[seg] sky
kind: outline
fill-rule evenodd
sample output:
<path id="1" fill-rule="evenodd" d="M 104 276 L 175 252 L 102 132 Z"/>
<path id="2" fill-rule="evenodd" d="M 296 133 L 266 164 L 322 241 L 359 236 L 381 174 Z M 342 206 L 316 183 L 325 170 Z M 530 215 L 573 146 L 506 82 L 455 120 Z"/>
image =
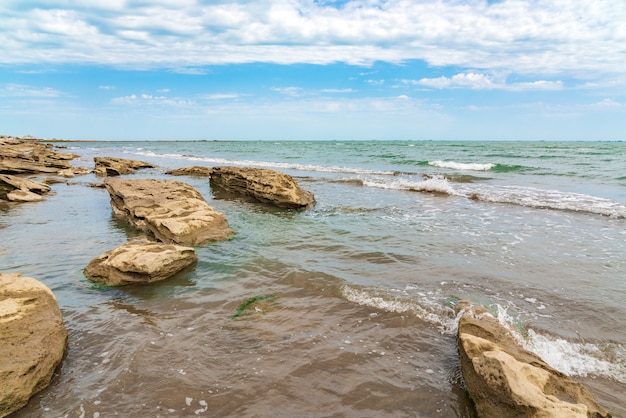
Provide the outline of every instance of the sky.
<path id="1" fill-rule="evenodd" d="M 626 140 L 626 0 L 109 0 L 1 0 L 0 13 L 0 134 L 17 136 L 32 135 L 42 138 L 109 140 L 616 140 Z"/>

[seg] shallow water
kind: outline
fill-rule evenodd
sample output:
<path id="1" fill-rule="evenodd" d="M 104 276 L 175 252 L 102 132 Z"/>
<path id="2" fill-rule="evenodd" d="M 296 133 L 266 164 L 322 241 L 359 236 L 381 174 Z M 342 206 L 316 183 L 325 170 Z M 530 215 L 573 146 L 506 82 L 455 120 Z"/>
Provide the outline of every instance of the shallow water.
<path id="1" fill-rule="evenodd" d="M 364 416 L 469 417 L 468 405 L 459 382 L 455 339 L 456 321 L 451 304 L 460 298 L 483 302 L 519 331 L 520 342 L 557 368 L 588 385 L 600 403 L 618 416 L 626 416 L 626 309 L 622 301 L 626 291 L 626 145 L 621 143 L 469 143 L 401 142 L 377 143 L 150 142 L 146 143 L 75 143 L 70 151 L 82 155 L 74 164 L 90 166 L 94 155 L 122 156 L 155 163 L 159 168 L 139 171 L 133 176 L 177 179 L 190 183 L 201 192 L 209 204 L 225 214 L 236 235 L 230 240 L 196 247 L 200 262 L 170 279 L 144 287 L 109 288 L 86 281 L 81 271 L 91 259 L 139 234 L 112 217 L 107 190 L 88 187 L 98 180 L 90 174 L 53 187 L 54 195 L 40 203 L 25 204 L 0 211 L 0 270 L 37 278 L 54 290 L 70 334 L 68 355 L 52 383 L 15 416 Z M 212 195 L 207 179 L 164 175 L 165 170 L 189 165 L 256 165 L 288 172 L 317 197 L 317 207 L 305 213 L 279 210 L 239 200 L 221 200 Z M 234 319 L 241 304 L 253 296 L 268 296 Z"/>

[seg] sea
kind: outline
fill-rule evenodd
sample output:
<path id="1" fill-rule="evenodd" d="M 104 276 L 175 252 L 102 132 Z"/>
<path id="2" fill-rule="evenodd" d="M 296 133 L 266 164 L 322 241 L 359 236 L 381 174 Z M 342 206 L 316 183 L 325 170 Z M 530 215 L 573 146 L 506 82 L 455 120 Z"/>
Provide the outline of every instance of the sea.
<path id="1" fill-rule="evenodd" d="M 43 202 L 14 205 L 0 209 L 0 271 L 39 279 L 55 293 L 69 335 L 67 354 L 49 386 L 33 397 L 14 417 L 475 417 L 461 378 L 456 339 L 458 317 L 454 306 L 462 299 L 483 306 L 509 328 L 521 346 L 543 358 L 550 365 L 587 386 L 600 404 L 618 418 L 626 415 L 626 142 L 402 141 L 75 141 L 54 144 L 79 156 L 72 164 L 92 168 L 94 156 L 107 156 L 141 160 L 155 165 L 125 177 L 181 180 L 199 190 L 210 206 L 223 213 L 236 234 L 229 240 L 197 246 L 198 263 L 164 281 L 143 286 L 109 287 L 86 280 L 82 270 L 94 258 L 142 234 L 113 216 L 106 189 L 92 186 L 103 180 L 89 173 L 52 186 L 52 194 Z M 207 178 L 169 175 L 165 171 L 193 165 L 259 167 L 285 172 L 316 197 L 316 207 L 303 211 L 279 209 L 245 199 L 215 195 Z"/>

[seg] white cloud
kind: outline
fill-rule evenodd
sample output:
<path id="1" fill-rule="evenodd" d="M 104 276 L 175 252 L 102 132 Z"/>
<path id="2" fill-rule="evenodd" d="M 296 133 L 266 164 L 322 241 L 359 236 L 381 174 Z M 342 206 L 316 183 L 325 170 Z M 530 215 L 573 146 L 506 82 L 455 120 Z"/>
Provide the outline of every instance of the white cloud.
<path id="1" fill-rule="evenodd" d="M 145 93 L 134 94 L 112 98 L 111 103 L 119 105 L 158 105 L 162 106 L 185 107 L 194 106 L 196 103 L 192 100 L 180 98 L 169 98 L 165 96 L 157 96 Z"/>
<path id="2" fill-rule="evenodd" d="M 62 96 L 63 93 L 53 88 L 47 87 L 43 88 L 20 84 L 10 83 L 0 87 L 0 97 L 12 97 L 35 98 L 54 98 Z"/>
<path id="3" fill-rule="evenodd" d="M 101 85 L 100 84 L 99 89 L 106 90 L 115 90 L 116 87 L 111 85 Z"/>
<path id="4" fill-rule="evenodd" d="M 436 78 L 423 78 L 419 80 L 402 80 L 402 84 L 417 85 L 439 89 L 455 89 L 459 88 L 474 89 L 494 89 L 515 91 L 536 90 L 559 90 L 563 89 L 563 82 L 559 80 L 553 81 L 540 80 L 528 82 L 521 82 L 507 83 L 505 78 L 500 76 L 495 77 L 484 74 L 476 73 L 460 73 L 450 77 L 443 76 Z"/>
<path id="5" fill-rule="evenodd" d="M 352 0 L 337 8 L 330 2 L 315 3 L 308 0 L 229 0 L 208 4 L 194 0 L 137 2 L 118 0 L 84 0 L 30 1 L 4 0 L 0 12 L 5 18 L 0 29 L 0 40 L 3 46 L 2 63 L 83 63 L 151 68 L 177 68 L 215 64 L 257 62 L 326 64 L 334 62 L 367 65 L 377 61 L 398 62 L 415 59 L 423 60 L 432 66 L 455 66 L 492 72 L 501 71 L 528 74 L 556 74 L 567 72 L 590 76 L 595 73 L 620 74 L 626 64 L 626 28 L 626 2 L 618 0 L 536 2 L 532 0 L 505 0 L 490 4 L 484 1 L 458 1 Z M 452 80 L 452 83 L 477 86 L 490 80 Z"/>

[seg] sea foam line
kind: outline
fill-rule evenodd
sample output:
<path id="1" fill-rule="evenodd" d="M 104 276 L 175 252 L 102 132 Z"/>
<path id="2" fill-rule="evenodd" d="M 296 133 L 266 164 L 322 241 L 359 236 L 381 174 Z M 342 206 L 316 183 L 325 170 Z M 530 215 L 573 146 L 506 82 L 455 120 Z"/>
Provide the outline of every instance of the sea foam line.
<path id="1" fill-rule="evenodd" d="M 428 164 L 432 166 L 443 168 L 449 168 L 459 170 L 482 171 L 488 171 L 495 167 L 497 164 L 489 163 L 463 163 L 452 161 L 447 161 L 437 160 L 435 161 L 429 161 Z"/>
<path id="2" fill-rule="evenodd" d="M 214 164 L 261 167 L 266 168 L 291 169 L 301 171 L 355 174 L 386 175 L 392 176 L 396 174 L 394 171 L 376 170 L 335 166 L 326 166 L 307 164 L 302 164 L 248 160 L 236 160 L 220 158 L 204 157 L 181 154 L 165 154 L 155 153 L 151 151 L 130 151 L 126 150 L 125 153 L 153 157 L 161 158 L 178 159 L 190 161 L 199 161 Z"/>

